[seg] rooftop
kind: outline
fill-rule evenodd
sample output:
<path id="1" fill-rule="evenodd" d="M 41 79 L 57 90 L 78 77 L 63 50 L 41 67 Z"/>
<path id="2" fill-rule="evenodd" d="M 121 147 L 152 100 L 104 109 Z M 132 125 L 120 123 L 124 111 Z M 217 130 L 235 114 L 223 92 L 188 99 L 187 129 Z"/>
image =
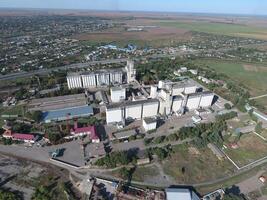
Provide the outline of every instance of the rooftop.
<path id="1" fill-rule="evenodd" d="M 30 134 L 17 133 L 13 133 L 12 136 L 14 139 L 23 140 L 34 140 L 34 135 Z"/>
<path id="2" fill-rule="evenodd" d="M 148 117 L 143 119 L 147 125 L 148 124 L 149 124 L 157 122 L 157 119 L 155 118 L 151 118 Z"/>
<path id="3" fill-rule="evenodd" d="M 110 109 L 112 109 L 124 107 L 137 105 L 146 104 L 154 103 L 158 103 L 160 102 L 156 99 L 146 99 L 148 100 L 132 101 L 126 101 L 121 103 L 117 103 L 108 105 L 107 106 L 108 111 Z"/>
<path id="4" fill-rule="evenodd" d="M 51 120 L 65 120 L 68 118 L 80 117 L 85 116 L 93 115 L 93 109 L 91 106 L 85 105 L 86 106 L 75 107 L 63 109 L 56 110 L 52 111 L 48 111 L 43 113 L 43 119 L 44 121 Z"/>
<path id="5" fill-rule="evenodd" d="M 137 135 L 136 134 L 136 132 L 133 128 L 132 130 L 124 131 L 116 133 L 114 133 L 114 136 L 118 139 L 126 139 L 130 137 L 131 136 Z"/>
<path id="6" fill-rule="evenodd" d="M 87 104 L 87 101 L 84 93 L 80 94 L 79 94 L 60 96 L 47 98 L 43 98 L 35 99 L 31 100 L 28 106 L 31 111 L 35 110 L 48 111 L 66 108 L 73 107 L 83 106 Z"/>

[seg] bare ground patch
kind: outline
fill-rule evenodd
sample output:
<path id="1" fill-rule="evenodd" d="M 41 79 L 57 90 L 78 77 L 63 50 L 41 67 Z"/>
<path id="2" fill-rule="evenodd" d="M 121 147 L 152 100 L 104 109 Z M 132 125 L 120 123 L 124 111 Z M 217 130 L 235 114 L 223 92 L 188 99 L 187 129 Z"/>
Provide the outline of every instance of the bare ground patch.
<path id="1" fill-rule="evenodd" d="M 248 64 L 244 64 L 243 67 L 245 71 L 256 72 L 267 72 L 267 67 L 261 66 L 257 66 Z"/>

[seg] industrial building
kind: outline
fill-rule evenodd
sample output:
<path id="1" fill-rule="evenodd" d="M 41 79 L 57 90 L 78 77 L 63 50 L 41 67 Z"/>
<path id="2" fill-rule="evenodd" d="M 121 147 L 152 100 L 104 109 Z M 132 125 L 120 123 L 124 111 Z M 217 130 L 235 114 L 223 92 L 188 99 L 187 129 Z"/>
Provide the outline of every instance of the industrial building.
<path id="1" fill-rule="evenodd" d="M 111 101 L 115 103 L 122 101 L 126 99 L 126 89 L 122 87 L 112 87 L 110 90 L 111 97 Z"/>
<path id="2" fill-rule="evenodd" d="M 35 110 L 44 111 L 48 111 L 61 109 L 68 108 L 83 106 L 87 105 L 87 99 L 84 93 L 81 94 L 69 95 L 54 97 L 44 98 L 34 99 L 29 102 L 28 106 L 28 110 L 31 111 L 37 111 Z"/>
<path id="3" fill-rule="evenodd" d="M 159 101 L 156 99 L 146 99 L 148 100 L 132 101 L 127 101 L 120 103 L 107 105 L 106 108 L 106 121 L 109 125 L 109 123 L 114 123 L 125 122 L 125 120 L 131 120 L 140 119 L 144 117 L 153 117 L 157 115 L 158 113 Z"/>
<path id="4" fill-rule="evenodd" d="M 80 88 L 86 88 L 112 85 L 117 84 L 122 84 L 125 82 L 129 83 L 135 80 L 136 72 L 133 61 L 127 61 L 127 64 L 125 68 L 111 69 L 94 71 L 94 72 L 69 73 L 66 78 L 67 78 L 67 82 L 68 86 L 69 89 Z"/>
<path id="5" fill-rule="evenodd" d="M 49 123 L 53 121 L 61 121 L 75 118 L 82 117 L 88 117 L 94 115 L 93 108 L 90 106 L 86 105 L 84 106 L 74 107 L 62 109 L 54 110 L 43 112 L 43 120 L 45 123 Z"/>
<path id="6" fill-rule="evenodd" d="M 165 190 L 166 196 L 166 200 L 200 200 L 200 199 L 195 192 L 189 189 L 185 188 L 168 188 L 166 189 Z"/>
<path id="7" fill-rule="evenodd" d="M 126 120 L 131 121 L 129 120 L 142 119 L 148 117 L 154 117 L 160 114 L 164 116 L 173 114 L 174 113 L 181 115 L 185 113 L 186 111 L 190 111 L 211 106 L 213 102 L 214 98 L 214 93 L 207 91 L 202 92 L 198 92 L 199 88 L 196 83 L 189 79 L 184 81 L 179 82 L 163 81 L 159 81 L 158 86 L 152 85 L 150 91 L 149 99 L 145 98 L 141 93 L 136 96 L 134 93 L 133 96 L 132 101 L 123 101 L 125 98 L 125 90 L 118 87 L 111 89 L 111 99 L 114 104 L 106 105 L 106 119 L 107 123 L 124 123 Z M 117 102 L 122 102 L 119 104 L 115 102 Z"/>

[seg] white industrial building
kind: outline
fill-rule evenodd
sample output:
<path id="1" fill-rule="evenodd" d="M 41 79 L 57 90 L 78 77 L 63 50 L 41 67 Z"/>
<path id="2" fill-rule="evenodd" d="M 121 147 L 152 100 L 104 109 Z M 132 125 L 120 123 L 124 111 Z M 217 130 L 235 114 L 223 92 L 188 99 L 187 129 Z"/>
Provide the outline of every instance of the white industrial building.
<path id="1" fill-rule="evenodd" d="M 141 119 L 142 117 L 142 104 L 140 104 L 137 100 L 135 104 L 132 104 L 134 103 L 126 105 L 125 108 L 125 119 L 133 120 L 134 119 Z"/>
<path id="2" fill-rule="evenodd" d="M 82 88 L 82 82 L 81 77 L 79 73 L 72 73 L 67 76 L 67 80 L 68 88 L 71 89 L 78 88 Z"/>
<path id="3" fill-rule="evenodd" d="M 68 87 L 69 89 L 80 88 L 87 88 L 101 86 L 108 85 L 121 84 L 127 81 L 129 83 L 135 80 L 136 73 L 136 69 L 134 67 L 134 62 L 132 61 L 127 61 L 127 64 L 125 68 L 113 69 L 104 70 L 100 70 L 92 72 L 76 73 L 71 73 L 67 75 L 67 79 Z"/>
<path id="4" fill-rule="evenodd" d="M 96 77 L 94 73 L 90 73 L 88 74 L 82 74 L 81 76 L 83 85 L 83 89 L 84 88 L 96 87 L 97 85 L 96 81 Z"/>
<path id="5" fill-rule="evenodd" d="M 188 110 L 193 110 L 199 108 L 199 106 L 201 98 L 201 93 L 196 93 L 188 95 L 187 99 L 186 106 Z"/>
<path id="6" fill-rule="evenodd" d="M 158 110 L 159 102 L 157 99 L 147 99 L 149 100 L 131 101 L 127 101 L 125 102 L 108 105 L 106 107 L 106 120 L 107 124 L 112 123 L 125 122 L 125 120 L 128 120 L 141 119 L 144 117 L 153 117 L 157 115 L 158 114 Z"/>
<path id="7" fill-rule="evenodd" d="M 159 102 L 157 101 L 145 101 L 143 104 L 143 112 L 142 117 L 149 117 L 156 116 L 158 113 Z"/>
<path id="8" fill-rule="evenodd" d="M 143 118 L 142 123 L 144 130 L 147 131 L 155 130 L 157 127 L 157 119 L 155 118 Z"/>
<path id="9" fill-rule="evenodd" d="M 111 101 L 115 103 L 122 101 L 126 99 L 126 89 L 122 87 L 112 87 L 110 90 L 111 97 Z"/>
<path id="10" fill-rule="evenodd" d="M 175 112 L 180 112 L 183 106 L 184 97 L 180 95 L 176 96 L 173 97 L 172 111 Z"/>
<path id="11" fill-rule="evenodd" d="M 106 120 L 107 124 L 112 123 L 118 123 L 123 122 L 125 121 L 124 114 L 124 109 L 125 111 L 124 107 L 116 106 L 117 105 L 113 106 L 109 105 L 111 106 L 106 107 Z"/>
<path id="12" fill-rule="evenodd" d="M 127 75 L 127 82 L 129 83 L 135 80 L 136 76 L 136 69 L 134 67 L 134 62 L 129 60 L 128 59 L 127 64 L 125 68 Z"/>
<path id="13" fill-rule="evenodd" d="M 211 106 L 214 99 L 214 94 L 212 92 L 206 91 L 207 92 L 202 92 L 201 98 L 200 102 L 199 107 L 207 107 Z"/>

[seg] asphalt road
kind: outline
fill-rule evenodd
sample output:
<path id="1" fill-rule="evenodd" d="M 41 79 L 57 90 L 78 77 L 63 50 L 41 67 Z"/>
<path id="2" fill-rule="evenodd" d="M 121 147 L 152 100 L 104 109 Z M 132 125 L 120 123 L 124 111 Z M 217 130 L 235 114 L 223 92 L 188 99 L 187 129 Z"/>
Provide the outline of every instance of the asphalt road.
<path id="1" fill-rule="evenodd" d="M 92 65 L 101 64 L 101 65 L 113 63 L 120 63 L 125 62 L 128 60 L 126 59 L 108 59 L 110 60 L 94 61 L 84 63 L 80 63 L 68 65 L 62 66 L 46 69 L 42 69 L 34 71 L 26 72 L 21 72 L 4 75 L 0 75 L 0 81 L 3 80 L 10 80 L 20 78 L 30 77 L 34 75 L 40 75 L 47 74 L 53 71 L 71 69 L 75 68 L 77 69 L 86 67 L 90 65 Z"/>

